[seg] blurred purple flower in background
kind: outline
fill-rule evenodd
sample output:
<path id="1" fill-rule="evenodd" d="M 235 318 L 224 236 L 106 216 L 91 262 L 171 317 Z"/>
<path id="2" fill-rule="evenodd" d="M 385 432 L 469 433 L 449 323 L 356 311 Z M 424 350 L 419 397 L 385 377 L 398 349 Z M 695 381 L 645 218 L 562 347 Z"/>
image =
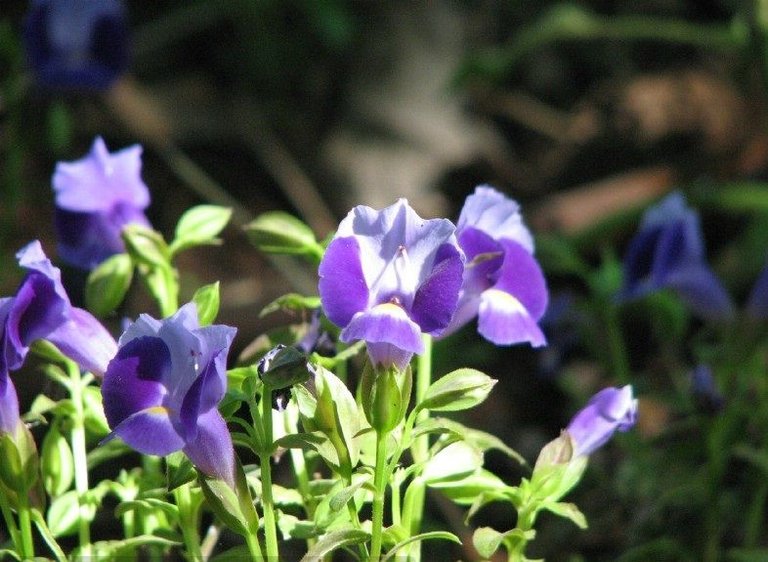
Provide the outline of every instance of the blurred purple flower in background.
<path id="1" fill-rule="evenodd" d="M 750 318 L 757 320 L 763 320 L 768 319 L 768 265 L 763 267 L 752 288 L 745 307 L 746 313 Z"/>
<path id="2" fill-rule="evenodd" d="M 365 206 L 356 206 L 341 223 L 319 266 L 319 290 L 324 311 L 330 320 L 342 328 L 340 339 L 345 342 L 365 340 L 372 363 L 376 366 L 405 368 L 414 353 L 419 354 L 424 350 L 421 334 L 439 335 L 448 325 L 455 310 L 462 277 L 463 257 L 454 235 L 455 226 L 446 219 L 425 220 L 420 218 L 404 198 L 380 212 Z"/>
<path id="3" fill-rule="evenodd" d="M 684 196 L 679 192 L 674 192 L 645 212 L 638 232 L 630 242 L 624 261 L 624 284 L 618 295 L 620 301 L 632 300 L 666 288 L 673 290 L 695 314 L 706 320 L 723 320 L 732 317 L 733 307 L 729 295 L 706 261 L 704 243 L 698 214 L 687 206 Z"/>
<path id="4" fill-rule="evenodd" d="M 159 321 L 143 313 L 120 337 L 118 354 L 109 364 L 102 386 L 105 415 L 113 431 L 107 439 L 118 437 L 140 453 L 163 456 L 181 449 L 204 474 L 221 479 L 234 488 L 234 449 L 226 423 L 217 408 L 226 390 L 226 364 L 228 351 L 236 332 L 236 328 L 220 325 L 200 327 L 195 305 L 190 302 L 169 318 Z"/>
<path id="5" fill-rule="evenodd" d="M 28 60 L 37 81 L 41 86 L 52 89 L 75 90 L 106 90 L 129 66 L 129 28 L 123 3 L 118 0 L 33 0 L 24 23 L 23 41 Z"/>
<path id="6" fill-rule="evenodd" d="M 609 387 L 600 391 L 591 398 L 586 407 L 579 411 L 572 419 L 566 429 L 574 443 L 574 457 L 581 455 L 589 455 L 608 441 L 613 435 L 615 431 L 625 432 L 634 426 L 637 416 L 637 400 L 633 396 L 631 384 L 621 388 Z"/>
<path id="7" fill-rule="evenodd" d="M 95 317 L 85 310 L 72 306 L 61 282 L 60 271 L 52 265 L 45 255 L 39 241 L 33 241 L 18 252 L 17 257 L 20 265 L 29 271 L 20 286 L 15 297 L 3 300 L 0 306 L 3 352 L 0 358 L 0 378 L 7 377 L 8 371 L 15 370 L 21 367 L 32 343 L 39 339 L 45 339 L 57 346 L 62 353 L 79 364 L 81 368 L 101 377 L 118 348 L 114 339 Z"/>
<path id="8" fill-rule="evenodd" d="M 548 293 L 543 273 L 533 254 L 534 246 L 533 237 L 523 222 L 518 204 L 493 188 L 480 185 L 466 200 L 458 221 L 456 234 L 460 246 L 465 253 L 467 261 L 463 276 L 463 282 L 457 311 L 446 334 L 454 331 L 478 316 L 478 332 L 485 338 L 497 345 L 509 345 L 526 341 L 537 347 L 546 344 L 546 339 L 538 324 L 547 307 Z"/>
<path id="9" fill-rule="evenodd" d="M 7 433 L 13 434 L 20 420 L 18 399 L 15 387 L 9 376 L 8 369 L 4 368 L 0 370 L 0 434 Z M 10 312 L 14 299 L 9 297 L 0 299 L 0 327 L 3 331 L 3 352 L 5 347 L 5 337 L 4 337 L 6 321 Z M 3 353 L 2 361 L 5 363 L 4 357 L 5 353 Z"/>
<path id="10" fill-rule="evenodd" d="M 121 233 L 124 227 L 129 224 L 150 225 L 143 211 L 150 203 L 149 190 L 141 178 L 141 145 L 135 145 L 110 154 L 101 136 L 96 138 L 88 155 L 78 161 L 57 163 L 52 179 L 56 205 L 56 226 L 59 242 L 58 251 L 62 259 L 73 265 L 90 270 L 112 255 L 125 251 Z"/>
<path id="11" fill-rule="evenodd" d="M 711 368 L 707 365 L 703 364 L 698 364 L 691 372 L 691 389 L 694 401 L 699 409 L 708 413 L 715 413 L 721 410 L 725 404 L 725 400 L 719 389 Z"/>

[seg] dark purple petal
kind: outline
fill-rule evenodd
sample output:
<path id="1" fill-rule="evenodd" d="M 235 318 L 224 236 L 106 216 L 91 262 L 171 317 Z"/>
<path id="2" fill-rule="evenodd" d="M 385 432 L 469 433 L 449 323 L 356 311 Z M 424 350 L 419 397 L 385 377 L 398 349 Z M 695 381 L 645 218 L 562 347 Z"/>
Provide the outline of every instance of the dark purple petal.
<path id="1" fill-rule="evenodd" d="M 657 243 L 662 233 L 662 228 L 657 227 L 639 231 L 630 242 L 623 262 L 624 268 L 624 277 L 623 286 L 617 297 L 620 301 L 624 301 L 639 298 L 651 292 L 659 289 L 658 285 L 653 285 L 654 280 L 651 279 L 651 275 Z"/>
<path id="2" fill-rule="evenodd" d="M 519 205 L 513 200 L 489 186 L 485 185 L 477 187 L 472 195 L 468 196 L 462 209 L 457 225 L 457 231 L 460 237 L 467 228 L 474 228 L 487 233 L 495 239 L 506 238 L 514 241 L 523 246 L 530 253 L 534 253 L 534 247 L 532 235 L 523 222 Z M 461 247 L 466 251 L 463 242 Z"/>
<path id="3" fill-rule="evenodd" d="M 674 290 L 679 297 L 683 300 L 693 313 L 706 320 L 715 321 L 729 320 L 734 314 L 734 308 L 729 295 L 718 278 L 709 268 L 706 264 L 702 263 L 675 270 L 669 273 L 665 279 L 665 285 Z"/>
<path id="4" fill-rule="evenodd" d="M 117 352 L 117 344 L 112 336 L 97 319 L 86 310 L 72 307 L 70 311 L 69 319 L 43 338 L 56 345 L 61 352 L 74 361 L 84 370 L 89 371 L 97 376 L 103 376 L 109 363 Z"/>
<path id="5" fill-rule="evenodd" d="M 402 308 L 394 304 L 388 304 L 378 305 L 366 312 L 358 313 L 340 335 L 340 339 L 345 342 L 360 340 L 366 341 L 369 345 L 369 355 L 371 351 L 370 343 L 390 344 L 406 352 L 423 353 L 423 343 L 421 337 L 421 331 L 418 325 L 410 319 Z M 372 356 L 373 364 L 383 364 L 384 357 Z"/>
<path id="6" fill-rule="evenodd" d="M 114 428 L 112 432 L 104 441 L 119 437 L 127 444 L 140 453 L 163 456 L 182 449 L 185 445 L 184 441 L 175 429 L 168 410 L 161 406 L 155 406 L 135 413 L 122 421 Z"/>
<path id="7" fill-rule="evenodd" d="M 411 311 L 411 317 L 420 327 L 422 332 L 437 335 L 448 326 L 456 309 L 460 289 L 462 285 L 462 277 L 464 268 L 459 250 L 451 244 L 443 244 L 438 250 L 435 265 L 431 273 L 416 291 Z"/>
<path id="8" fill-rule="evenodd" d="M 129 341 L 122 346 L 108 366 L 102 384 L 104 411 L 110 426 L 115 428 L 134 413 L 162 405 L 166 391 L 164 382 L 170 378 L 171 364 L 171 357 L 166 343 L 158 337 L 142 336 Z"/>
<path id="9" fill-rule="evenodd" d="M 368 305 L 368 288 L 362 268 L 359 245 L 356 239 L 351 237 L 335 238 L 328 247 L 319 268 L 319 291 L 323 308 L 329 319 L 337 325 L 342 327 L 347 325 L 355 314 L 366 309 Z"/>
<path id="10" fill-rule="evenodd" d="M 13 384 L 7 373 L 0 373 L 0 436 L 4 433 L 14 434 L 20 422 L 18 398 Z"/>
<path id="11" fill-rule="evenodd" d="M 37 80 L 42 86 L 54 89 L 105 90 L 127 69 L 129 60 L 129 39 L 128 24 L 122 3 L 117 0 L 100 0 L 96 2 L 75 2 L 59 0 L 34 0 L 24 23 L 23 41 L 28 60 Z"/>
<path id="12" fill-rule="evenodd" d="M 181 406 L 180 415 L 181 426 L 183 429 L 185 440 L 194 439 L 197 431 L 198 418 L 217 406 L 226 391 L 226 376 L 216 364 L 216 357 L 222 354 L 217 353 L 205 367 L 191 386 L 184 398 Z"/>
<path id="13" fill-rule="evenodd" d="M 534 319 L 519 300 L 509 293 L 495 289 L 490 289 L 482 294 L 478 311 L 478 332 L 485 338 L 497 345 L 510 345 L 524 342 L 528 342 L 535 347 L 546 345 L 546 338 Z"/>
<path id="14" fill-rule="evenodd" d="M 631 385 L 627 385 L 620 389 L 611 387 L 602 390 L 592 397 L 586 407 L 576 414 L 569 424 L 567 430 L 574 442 L 575 446 L 574 456 L 581 455 L 589 455 L 609 440 L 615 431 L 625 432 L 635 425 L 637 414 L 637 400 L 633 398 Z"/>
<path id="15" fill-rule="evenodd" d="M 183 451 L 200 471 L 209 476 L 223 480 L 228 483 L 231 487 L 235 488 L 235 465 L 234 450 L 230 434 L 225 421 L 217 409 L 213 409 L 199 417 L 195 438 L 186 444 Z"/>
<path id="16" fill-rule="evenodd" d="M 548 293 L 543 273 L 537 261 L 524 247 L 513 241 L 501 238 L 500 243 L 504 250 L 504 257 L 494 288 L 513 295 L 525 308 L 530 316 L 535 320 L 539 320 L 546 310 L 548 299 Z"/>

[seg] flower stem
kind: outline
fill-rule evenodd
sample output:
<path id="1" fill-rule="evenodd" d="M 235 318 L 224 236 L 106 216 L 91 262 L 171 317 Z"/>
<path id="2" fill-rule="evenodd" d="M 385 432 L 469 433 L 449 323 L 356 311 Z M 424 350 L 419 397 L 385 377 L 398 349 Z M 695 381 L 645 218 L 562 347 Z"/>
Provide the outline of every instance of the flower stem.
<path id="1" fill-rule="evenodd" d="M 22 549 L 21 538 L 19 531 L 5 495 L 0 492 L 0 509 L 2 512 L 8 530 L 12 540 L 16 548 L 17 552 L 21 552 Z"/>
<path id="2" fill-rule="evenodd" d="M 259 544 L 257 535 L 254 533 L 246 533 L 245 536 L 246 543 L 252 558 L 255 561 L 264 560 L 261 549 Z"/>
<path id="3" fill-rule="evenodd" d="M 260 466 L 262 486 L 262 502 L 264 513 L 265 543 L 267 560 L 279 560 L 274 504 L 272 492 L 271 457 L 274 445 L 273 440 L 271 392 L 270 388 L 265 388 L 261 399 L 262 411 L 261 421 L 264 433 L 264 446 L 260 454 Z"/>
<path id="4" fill-rule="evenodd" d="M 381 432 L 376 432 L 376 450 L 374 480 L 374 490 L 372 520 L 372 527 L 370 557 L 370 562 L 379 562 L 381 553 L 383 526 L 384 500 L 386 485 L 386 451 L 387 433 Z"/>
<path id="5" fill-rule="evenodd" d="M 198 511 L 193 503 L 190 491 L 190 485 L 187 483 L 175 489 L 174 494 L 179 512 L 180 525 L 182 532 L 186 553 L 189 560 L 193 562 L 202 562 L 204 558 L 201 550 L 200 539 L 198 532 Z"/>
<path id="6" fill-rule="evenodd" d="M 77 493 L 79 506 L 78 529 L 78 535 L 82 558 L 90 557 L 91 540 L 90 535 L 90 523 L 92 511 L 86 503 L 86 497 L 89 491 L 89 484 L 86 447 L 86 440 L 84 422 L 85 417 L 83 395 L 84 382 L 81 376 L 79 365 L 68 360 L 66 365 L 70 380 L 69 388 L 74 411 L 72 418 L 71 443 L 74 462 L 75 480 L 75 488 Z"/>
<path id="7" fill-rule="evenodd" d="M 35 558 L 34 549 L 34 543 L 32 534 L 31 517 L 30 508 L 28 504 L 28 497 L 24 494 L 19 494 L 18 518 L 19 522 L 21 549 L 21 557 L 25 560 Z"/>

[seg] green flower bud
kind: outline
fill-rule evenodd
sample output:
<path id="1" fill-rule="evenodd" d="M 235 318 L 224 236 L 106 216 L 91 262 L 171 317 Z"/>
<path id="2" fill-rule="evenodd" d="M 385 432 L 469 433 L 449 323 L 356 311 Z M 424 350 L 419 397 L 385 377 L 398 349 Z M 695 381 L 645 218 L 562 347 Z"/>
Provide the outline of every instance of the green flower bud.
<path id="1" fill-rule="evenodd" d="M 47 492 L 54 497 L 60 496 L 71 487 L 74 477 L 74 460 L 69 444 L 54 424 L 46 435 L 43 441 L 41 453 L 41 460 L 43 476 L 43 484 Z"/>
<path id="2" fill-rule="evenodd" d="M 412 374 L 409 366 L 402 372 L 393 367 L 376 370 L 368 364 L 364 370 L 361 383 L 361 399 L 364 412 L 369 423 L 378 433 L 389 433 L 403 421 L 410 398 L 412 381 Z"/>

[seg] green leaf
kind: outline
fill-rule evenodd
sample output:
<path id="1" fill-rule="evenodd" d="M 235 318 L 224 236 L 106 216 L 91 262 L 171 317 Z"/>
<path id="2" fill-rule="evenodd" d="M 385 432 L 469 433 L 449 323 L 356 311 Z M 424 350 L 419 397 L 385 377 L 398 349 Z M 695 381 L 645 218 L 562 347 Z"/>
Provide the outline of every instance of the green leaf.
<path id="1" fill-rule="evenodd" d="M 475 406 L 484 401 L 497 381 L 477 370 L 468 368 L 462 368 L 454 371 L 442 377 L 429 386 L 421 403 L 417 405 L 415 409 L 426 409 L 436 411 L 455 411 L 464 410 Z"/>
<path id="2" fill-rule="evenodd" d="M 71 490 L 52 500 L 47 513 L 47 525 L 53 537 L 59 537 L 71 535 L 75 533 L 77 529 L 80 516 L 78 494 L 75 490 Z"/>
<path id="3" fill-rule="evenodd" d="M 182 543 L 154 535 L 141 535 L 121 540 L 99 541 L 92 543 L 89 548 L 92 553 L 91 561 L 113 561 L 118 559 L 126 553 L 131 552 L 142 546 L 149 546 L 153 545 L 161 547 L 173 547 Z M 71 555 L 72 560 L 83 559 L 81 549 L 79 548 L 73 551 Z"/>
<path id="4" fill-rule="evenodd" d="M 111 256 L 92 270 L 88 277 L 85 289 L 85 299 L 87 308 L 98 317 L 106 316 L 115 310 L 123 301 L 132 281 L 134 267 L 130 256 L 124 253 Z"/>
<path id="5" fill-rule="evenodd" d="M 216 238 L 226 226 L 232 215 L 231 209 L 213 205 L 199 205 L 188 210 L 180 217 L 175 230 L 175 237 L 171 245 L 171 251 L 174 255 L 182 250 L 196 246 L 219 242 Z"/>
<path id="6" fill-rule="evenodd" d="M 279 345 L 268 352 L 259 363 L 259 372 L 261 380 L 269 390 L 277 390 L 290 387 L 296 384 L 305 382 L 311 376 L 307 355 L 294 346 Z"/>
<path id="7" fill-rule="evenodd" d="M 161 234 L 149 228 L 136 224 L 130 224 L 125 226 L 122 232 L 122 236 L 129 254 L 134 261 L 152 267 L 166 268 L 170 266 L 170 249 Z"/>
<path id="8" fill-rule="evenodd" d="M 250 242 L 258 249 L 266 253 L 311 255 L 318 260 L 323 256 L 323 251 L 310 227 L 294 216 L 280 211 L 272 211 L 261 215 L 244 227 Z"/>
<path id="9" fill-rule="evenodd" d="M 61 495 L 69 489 L 74 479 L 74 461 L 71 449 L 66 438 L 60 432 L 55 423 L 45 435 L 41 449 L 41 464 L 44 488 L 50 496 L 55 497 Z"/>
<path id="10" fill-rule="evenodd" d="M 582 512 L 578 508 L 575 504 L 562 502 L 546 502 L 542 504 L 541 509 L 545 509 L 559 516 L 567 519 L 571 521 L 581 529 L 586 529 L 588 526 L 586 518 Z"/>
<path id="11" fill-rule="evenodd" d="M 42 514 L 36 509 L 32 509 L 32 519 L 36 526 L 42 538 L 54 554 L 56 558 L 57 562 L 67 562 L 67 557 L 61 548 L 48 527 Z"/>
<path id="12" fill-rule="evenodd" d="M 496 436 L 483 431 L 468 427 L 456 421 L 445 418 L 429 418 L 434 421 L 435 425 L 442 427 L 446 431 L 458 435 L 463 439 L 482 451 L 497 450 L 505 454 L 523 466 L 527 466 L 527 461 L 517 452 L 508 446 L 500 439 Z"/>
<path id="13" fill-rule="evenodd" d="M 351 528 L 346 529 L 334 531 L 327 534 L 311 547 L 301 560 L 300 562 L 315 562 L 333 551 L 343 547 L 362 543 L 369 540 L 370 534 L 362 530 Z"/>
<path id="14" fill-rule="evenodd" d="M 207 326 L 213 323 L 219 311 L 220 303 L 220 297 L 219 282 L 217 282 L 198 288 L 192 297 L 192 302 L 196 303 L 198 317 L 200 326 Z"/>
<path id="15" fill-rule="evenodd" d="M 461 479 L 481 468 L 483 461 L 483 455 L 477 448 L 463 441 L 459 441 L 449 445 L 441 450 L 427 461 L 421 476 L 428 485 L 435 483 Z"/>
<path id="16" fill-rule="evenodd" d="M 386 562 L 394 557 L 398 550 L 414 542 L 420 542 L 426 540 L 432 540 L 434 539 L 447 540 L 461 545 L 461 541 L 457 536 L 452 533 L 443 531 L 432 531 L 423 533 L 413 536 L 394 545 L 381 560 L 381 562 Z"/>
<path id="17" fill-rule="evenodd" d="M 237 494 L 226 482 L 199 474 L 199 482 L 204 495 L 209 505 L 214 512 L 227 527 L 241 535 L 250 532 L 249 527 L 251 526 L 241 508 L 241 502 Z M 238 470 L 242 471 L 241 466 Z"/>
<path id="18" fill-rule="evenodd" d="M 251 559 L 251 553 L 247 545 L 241 545 L 229 549 L 209 559 L 210 562 L 242 562 Z"/>
<path id="19" fill-rule="evenodd" d="M 179 451 L 171 454 L 166 457 L 166 471 L 167 489 L 169 492 L 195 479 L 196 473 L 191 461 L 184 454 Z"/>
<path id="20" fill-rule="evenodd" d="M 329 505 L 331 510 L 338 511 L 342 510 L 349 502 L 360 488 L 370 481 L 370 477 L 367 476 L 358 480 L 358 481 L 353 484 L 342 489 L 331 497 Z"/>
<path id="21" fill-rule="evenodd" d="M 327 441 L 327 438 L 319 432 L 314 432 L 310 433 L 296 433 L 288 434 L 276 440 L 275 443 L 276 447 L 287 449 L 296 448 L 307 450 L 316 450 L 323 443 Z"/>
<path id="22" fill-rule="evenodd" d="M 484 469 L 479 470 L 459 480 L 436 482 L 430 484 L 431 488 L 439 489 L 443 495 L 460 505 L 471 505 L 481 493 L 488 491 L 500 490 L 507 485 L 496 475 Z"/>
<path id="23" fill-rule="evenodd" d="M 481 527 L 476 529 L 473 535 L 473 544 L 480 555 L 485 558 L 491 558 L 495 553 L 503 541 L 508 537 L 515 536 L 524 543 L 534 539 L 536 532 L 532 530 L 524 532 L 518 529 L 513 529 L 503 533 L 497 531 L 489 527 Z"/>
<path id="24" fill-rule="evenodd" d="M 109 425 L 103 410 L 102 395 L 100 389 L 94 386 L 86 386 L 83 390 L 84 412 L 85 416 L 84 421 L 86 429 L 92 434 L 98 437 L 105 437 L 110 431 Z"/>
<path id="25" fill-rule="evenodd" d="M 269 314 L 283 310 L 294 311 L 314 310 L 321 306 L 320 296 L 307 296 L 296 293 L 289 293 L 279 297 L 265 306 L 259 314 L 259 317 L 263 317 Z"/>

